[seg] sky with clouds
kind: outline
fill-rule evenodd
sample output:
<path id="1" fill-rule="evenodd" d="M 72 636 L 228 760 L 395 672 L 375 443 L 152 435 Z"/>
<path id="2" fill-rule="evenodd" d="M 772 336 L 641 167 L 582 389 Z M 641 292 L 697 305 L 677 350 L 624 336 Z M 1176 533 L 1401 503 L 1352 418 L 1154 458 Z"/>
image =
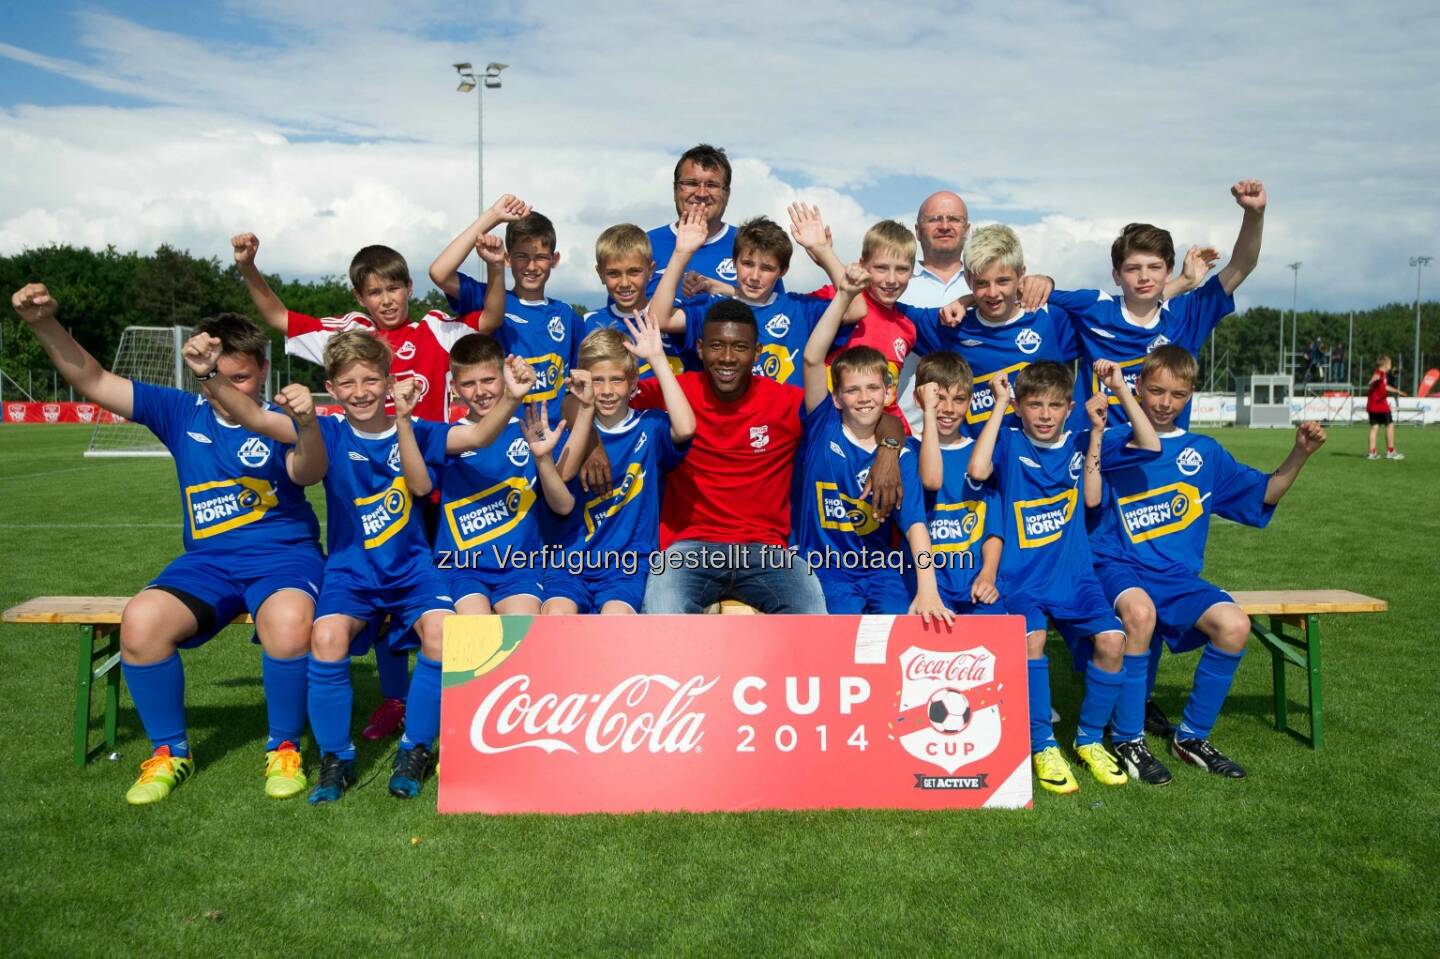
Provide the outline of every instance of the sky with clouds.
<path id="1" fill-rule="evenodd" d="M 1227 190 L 1238 178 L 1262 178 L 1270 196 L 1261 264 L 1237 296 L 1241 305 L 1290 305 L 1293 261 L 1300 261 L 1300 308 L 1353 309 L 1414 297 L 1413 254 L 1440 254 L 1440 6 L 1388 1 L 1342 9 L 1294 2 L 1148 6 L 1111 2 L 975 4 L 921 0 L 900 6 L 845 0 L 822 5 L 740 1 L 719 5 L 536 3 L 231 2 L 204 4 L 57 1 L 9 8 L 0 58 L 0 254 L 54 242 L 150 251 L 162 243 L 228 259 L 230 234 L 249 229 L 261 236 L 261 268 L 292 277 L 342 273 L 357 247 L 381 241 L 405 253 L 418 279 L 433 256 L 476 214 L 476 93 L 457 93 L 452 62 L 508 62 L 502 89 L 484 94 L 486 196 L 513 191 L 556 220 L 563 255 L 549 292 L 596 305 L 604 298 L 593 272 L 593 237 L 616 221 L 651 227 L 674 218 L 670 181 L 675 156 L 700 140 L 724 146 L 736 165 L 728 220 L 764 213 L 781 220 L 795 198 L 817 203 L 832 226 L 841 257 L 854 258 L 866 225 L 885 216 L 913 224 L 918 202 L 935 189 L 956 189 L 969 202 L 972 222 L 1000 220 L 1018 227 L 1031 269 L 1052 274 L 1062 287 L 1109 286 L 1108 245 L 1122 224 L 1141 219 L 1169 227 L 1180 246 L 1206 242 L 1228 253 L 1241 217 Z M 801 256 L 786 285 L 808 290 L 820 274 Z"/>

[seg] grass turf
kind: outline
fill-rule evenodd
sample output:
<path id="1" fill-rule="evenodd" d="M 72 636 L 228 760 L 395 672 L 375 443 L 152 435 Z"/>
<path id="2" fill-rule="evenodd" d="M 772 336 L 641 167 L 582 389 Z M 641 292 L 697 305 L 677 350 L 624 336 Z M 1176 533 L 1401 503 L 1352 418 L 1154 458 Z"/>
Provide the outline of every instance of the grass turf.
<path id="1" fill-rule="evenodd" d="M 148 746 L 127 697 L 122 698 L 120 761 L 70 765 L 74 657 L 69 628 L 0 626 L 0 701 L 8 746 L 0 773 L 0 827 L 9 838 L 0 876 L 8 955 L 115 955 L 154 949 L 171 955 L 367 954 L 387 951 L 547 953 L 1086 953 L 1436 954 L 1440 945 L 1433 901 L 1440 847 L 1433 766 L 1437 667 L 1432 652 L 1440 431 L 1400 430 L 1406 463 L 1366 462 L 1363 429 L 1335 428 L 1265 532 L 1217 521 L 1212 529 L 1207 575 L 1229 588 L 1348 588 L 1390 600 L 1390 614 L 1325 618 L 1327 748 L 1318 754 L 1270 728 L 1269 657 L 1257 645 L 1243 663 L 1215 740 L 1251 770 L 1246 782 L 1229 782 L 1171 762 L 1177 781 L 1166 789 L 1100 787 L 1086 776 L 1076 797 L 1037 796 L 1033 811 L 968 813 L 852 812 L 489 818 L 436 816 L 432 784 L 419 802 L 396 802 L 383 788 L 391 748 L 361 743 L 362 786 L 333 808 L 264 799 L 261 778 L 264 719 L 257 649 L 235 628 L 187 659 L 188 715 L 199 774 L 164 804 L 135 810 L 122 801 Z M 129 594 L 142 586 L 180 547 L 175 481 L 168 459 L 82 460 L 88 427 L 1 426 L 0 605 L 43 594 Z M 1289 449 L 1290 432 L 1224 430 L 1219 436 L 1241 460 L 1272 469 Z M 1062 738 L 1071 734 L 1080 691 L 1062 649 L 1051 649 Z M 1179 715 L 1195 656 L 1165 659 L 1156 696 L 1172 717 Z M 377 703 L 372 663 L 357 666 L 357 721 Z M 1292 722 L 1304 720 L 1298 673 L 1292 673 Z"/>

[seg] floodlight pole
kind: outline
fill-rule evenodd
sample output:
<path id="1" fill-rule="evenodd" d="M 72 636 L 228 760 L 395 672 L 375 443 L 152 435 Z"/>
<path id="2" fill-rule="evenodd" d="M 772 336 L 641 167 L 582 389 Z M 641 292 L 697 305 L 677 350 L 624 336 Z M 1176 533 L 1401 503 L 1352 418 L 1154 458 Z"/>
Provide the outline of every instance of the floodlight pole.
<path id="1" fill-rule="evenodd" d="M 453 64 L 459 77 L 458 92 L 464 93 L 474 90 L 477 98 L 477 189 L 478 211 L 483 213 L 486 206 L 484 196 L 483 123 L 483 93 L 485 89 L 498 89 L 502 86 L 500 74 L 509 64 L 493 62 L 487 64 L 483 72 L 477 73 L 468 62 Z"/>
<path id="2" fill-rule="evenodd" d="M 1418 395 L 1421 373 L 1420 335 L 1421 331 L 1421 277 L 1423 268 L 1431 262 L 1432 256 L 1418 256 L 1410 258 L 1410 265 L 1417 268 L 1417 290 L 1415 300 L 1414 372 L 1413 377 L 1412 395 Z"/>
<path id="3" fill-rule="evenodd" d="M 1297 311 L 1298 293 L 1298 269 L 1303 265 L 1300 260 L 1286 265 L 1292 270 L 1294 278 L 1292 288 L 1291 334 L 1291 362 L 1294 363 L 1296 350 L 1296 342 L 1298 323 Z M 1283 333 L 1282 335 L 1282 352 L 1283 350 Z M 1285 372 L 1282 367 L 1281 373 Z"/>

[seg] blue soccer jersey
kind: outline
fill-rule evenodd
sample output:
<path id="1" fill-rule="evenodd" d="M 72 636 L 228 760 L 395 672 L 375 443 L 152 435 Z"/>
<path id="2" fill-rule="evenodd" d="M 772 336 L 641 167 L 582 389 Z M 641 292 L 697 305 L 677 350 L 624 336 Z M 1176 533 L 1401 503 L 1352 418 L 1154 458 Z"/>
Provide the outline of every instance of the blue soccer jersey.
<path id="1" fill-rule="evenodd" d="M 1255 527 L 1266 527 L 1275 509 L 1263 501 L 1270 475 L 1237 462 L 1214 438 L 1177 429 L 1161 436 L 1161 451 L 1157 457 L 1105 473 L 1105 495 L 1100 508 L 1090 512 L 1091 546 L 1097 562 L 1121 562 L 1156 575 L 1157 580 L 1183 573 L 1197 575 L 1202 571 L 1210 514 Z"/>
<path id="2" fill-rule="evenodd" d="M 943 474 L 941 489 L 924 493 L 925 514 L 935 560 L 934 565 L 941 598 L 948 604 L 969 603 L 971 586 L 982 565 L 981 544 L 987 536 L 1003 537 L 1004 532 L 999 510 L 999 497 L 993 482 L 976 483 L 967 473 L 973 439 L 966 437 L 952 444 L 940 446 Z M 906 445 L 918 461 L 921 441 L 911 436 Z"/>
<path id="3" fill-rule="evenodd" d="M 940 350 L 950 350 L 964 358 L 973 370 L 974 381 L 970 404 L 961 430 L 966 436 L 976 437 L 993 412 L 994 400 L 988 381 L 998 373 L 1006 373 L 1012 383 L 1020 370 L 1037 361 L 1053 361 L 1068 364 L 1077 357 L 1078 351 L 1070 316 L 1062 309 L 1052 304 L 1004 322 L 996 323 L 982 319 L 973 308 L 967 311 L 960 324 L 952 327 L 939 322 L 939 310 L 911 308 L 907 313 L 916 326 L 916 353 L 921 355 Z M 1019 428 L 1020 423 L 1011 406 L 1007 404 L 1001 429 Z"/>
<path id="4" fill-rule="evenodd" d="M 1217 274 L 1197 289 L 1163 302 L 1155 317 L 1146 325 L 1137 324 L 1128 316 L 1123 299 L 1097 290 L 1056 291 L 1051 294 L 1050 304 L 1059 306 L 1072 316 L 1081 359 L 1076 395 L 1077 413 L 1086 401 L 1098 391 L 1109 392 L 1093 373 L 1093 362 L 1103 359 L 1118 363 L 1128 385 L 1134 390 L 1141 365 L 1150 352 L 1162 345 L 1174 344 L 1196 355 L 1222 319 L 1235 311 L 1234 301 Z M 1109 396 L 1111 423 L 1127 422 L 1128 418 L 1116 397 Z M 1176 425 L 1182 428 L 1188 426 L 1190 411 L 1188 405 L 1177 418 Z"/>
<path id="5" fill-rule="evenodd" d="M 133 420 L 149 428 L 171 453 L 178 477 L 184 514 L 183 540 L 186 551 L 219 550 L 234 552 L 318 543 L 318 523 L 302 489 L 289 478 L 285 460 L 290 447 L 221 420 L 204 397 L 171 388 L 133 382 Z"/>
<path id="6" fill-rule="evenodd" d="M 757 353 L 752 373 L 781 383 L 803 388 L 803 352 L 808 338 L 831 301 L 814 296 L 779 292 L 774 292 L 763 305 L 739 299 L 752 309 L 757 323 Z M 702 336 L 705 313 L 716 303 L 727 298 L 711 296 L 688 301 L 683 306 L 687 318 L 688 336 L 692 342 L 699 342 Z"/>
<path id="7" fill-rule="evenodd" d="M 586 314 L 582 322 L 581 341 L 597 330 L 604 329 L 614 329 L 629 339 L 625 323 L 626 315 L 612 304 L 603 309 Z M 662 334 L 662 342 L 672 370 L 677 376 L 686 370 L 690 364 L 687 358 L 693 354 L 694 342 L 687 330 L 684 334 Z M 649 363 L 637 359 L 638 367 L 638 380 L 653 379 L 654 374 Z"/>
<path id="8" fill-rule="evenodd" d="M 703 276 L 729 284 L 734 284 L 737 278 L 733 257 L 735 239 L 737 231 L 735 226 L 726 224 L 722 230 L 710 238 L 692 255 L 686 268 Z M 655 272 L 647 288 L 647 293 L 653 293 L 675 250 L 676 232 L 674 223 L 669 223 L 648 231 L 652 257 L 656 265 Z"/>
<path id="9" fill-rule="evenodd" d="M 1091 431 L 1067 431 L 1055 444 L 1039 445 L 1019 429 L 1002 429 L 995 445 L 992 462 L 1003 517 L 1002 534 L 1004 541 L 1001 563 L 1002 595 L 1052 596 L 1064 593 L 1070 580 L 1093 577 L 1091 555 L 1083 518 L 1075 515 L 1083 506 L 1083 472 Z M 1101 471 L 1118 469 L 1155 456 L 1153 452 L 1127 447 L 1133 433 L 1128 426 L 1107 428 L 1101 443 Z"/>
<path id="10" fill-rule="evenodd" d="M 329 462 L 324 482 L 327 506 L 328 570 L 343 567 L 361 587 L 382 589 L 434 568 L 431 547 L 403 474 L 395 426 L 376 434 L 363 433 L 353 428 L 342 415 L 318 418 Z"/>
<path id="11" fill-rule="evenodd" d="M 897 528 L 902 538 L 913 525 L 926 523 L 923 496 L 905 495 L 898 509 L 883 523 L 876 520 L 870 503 L 860 497 L 876 453 L 852 441 L 832 400 L 828 398 L 802 416 L 803 432 L 794 495 L 794 541 L 821 579 L 867 579 L 883 575 L 899 577 L 901 564 L 891 561 L 892 535 Z M 903 489 L 921 490 L 917 456 L 908 448 L 902 449 L 899 461 Z M 859 562 L 848 562 L 846 557 L 864 553 Z"/>
<path id="12" fill-rule="evenodd" d="M 565 379 L 575 362 L 579 342 L 582 337 L 582 320 L 569 304 L 552 298 L 536 301 L 521 300 L 513 291 L 506 291 L 505 315 L 502 325 L 494 334 L 506 353 L 521 356 L 534 369 L 536 380 L 525 402 L 546 401 L 550 423 L 560 422 Z M 483 310 L 487 284 L 460 273 L 458 296 L 449 298 L 452 308 L 462 314 Z"/>

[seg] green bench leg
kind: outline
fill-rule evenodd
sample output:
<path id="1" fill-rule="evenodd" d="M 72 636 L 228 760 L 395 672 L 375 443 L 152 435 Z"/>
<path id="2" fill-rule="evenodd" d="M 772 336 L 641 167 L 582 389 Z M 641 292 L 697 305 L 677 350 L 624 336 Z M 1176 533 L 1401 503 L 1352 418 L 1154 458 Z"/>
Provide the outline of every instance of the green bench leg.
<path id="1" fill-rule="evenodd" d="M 1288 701 L 1286 677 L 1286 659 L 1280 652 L 1272 648 L 1272 678 L 1275 719 L 1274 724 L 1277 731 L 1284 732 L 1288 730 Z M 1272 619 L 1270 628 L 1276 635 L 1281 632 L 1281 625 Z"/>
<path id="2" fill-rule="evenodd" d="M 120 655 L 118 627 L 113 625 L 97 625 L 90 627 L 80 627 L 80 634 L 77 638 L 77 677 L 73 753 L 73 764 L 83 767 L 94 755 L 107 748 L 113 749 L 116 743 L 120 678 Z M 92 749 L 89 745 L 93 686 L 99 678 L 105 681 L 103 727 L 103 741 Z"/>
<path id="3" fill-rule="evenodd" d="M 1309 700 L 1311 724 L 1311 745 L 1313 749 L 1321 749 L 1324 743 L 1320 640 L 1317 615 L 1311 614 L 1306 616 L 1305 625 L 1305 635 L 1308 657 Z"/>
<path id="4" fill-rule="evenodd" d="M 1306 671 L 1310 722 L 1309 744 L 1313 750 L 1323 748 L 1324 732 L 1320 640 L 1317 615 L 1307 613 L 1301 621 L 1275 616 L 1268 617 L 1268 625 L 1262 625 L 1260 617 L 1251 617 L 1251 632 L 1272 655 L 1273 700 L 1275 715 L 1274 727 L 1279 731 L 1289 732 L 1286 666 L 1292 664 Z M 1303 631 L 1303 636 L 1286 633 L 1286 624 L 1295 626 Z"/>

